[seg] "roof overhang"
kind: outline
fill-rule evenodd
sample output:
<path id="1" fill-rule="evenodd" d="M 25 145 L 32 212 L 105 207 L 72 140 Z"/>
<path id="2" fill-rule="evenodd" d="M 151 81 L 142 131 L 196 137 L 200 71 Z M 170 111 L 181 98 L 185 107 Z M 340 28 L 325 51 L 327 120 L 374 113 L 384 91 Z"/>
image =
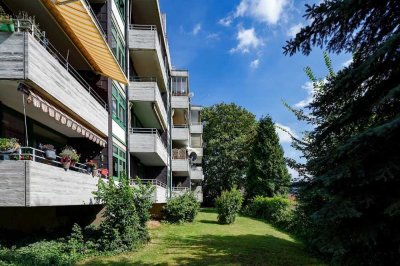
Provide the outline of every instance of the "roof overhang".
<path id="1" fill-rule="evenodd" d="M 85 57 L 94 70 L 99 73 L 114 80 L 128 85 L 128 80 L 111 50 L 99 25 L 98 25 L 96 17 L 91 12 L 90 7 L 85 0 L 41 0 L 49 11 L 50 11 L 60 25 Z"/>

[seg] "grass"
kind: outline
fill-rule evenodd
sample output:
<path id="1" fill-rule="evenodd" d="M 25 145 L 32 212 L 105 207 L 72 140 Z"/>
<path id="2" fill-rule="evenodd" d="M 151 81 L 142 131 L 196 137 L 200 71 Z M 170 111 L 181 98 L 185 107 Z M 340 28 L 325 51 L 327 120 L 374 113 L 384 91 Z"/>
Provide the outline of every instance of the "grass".
<path id="1" fill-rule="evenodd" d="M 288 265 L 324 265 L 321 261 L 312 257 L 304 250 L 304 246 L 285 233 L 279 231 L 267 223 L 246 217 L 238 217 L 234 225 L 220 225 L 216 223 L 217 215 L 214 210 L 206 209 L 200 212 L 195 222 L 190 224 L 176 225 L 164 224 L 151 230 L 152 241 L 146 246 L 137 251 L 110 257 L 96 257 L 83 261 L 78 265 L 195 265 Z"/>

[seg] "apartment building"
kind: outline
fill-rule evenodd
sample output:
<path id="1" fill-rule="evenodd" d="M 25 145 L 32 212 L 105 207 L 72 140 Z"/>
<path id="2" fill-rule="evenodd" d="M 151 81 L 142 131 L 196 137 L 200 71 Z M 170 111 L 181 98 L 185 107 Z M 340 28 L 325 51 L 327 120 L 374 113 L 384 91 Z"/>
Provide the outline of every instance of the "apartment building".
<path id="1" fill-rule="evenodd" d="M 0 26 L 0 138 L 18 139 L 19 145 L 0 153 L 0 216 L 11 219 L 0 219 L 0 228 L 21 229 L 29 219 L 31 227 L 48 230 L 48 225 L 59 226 L 74 222 L 89 223 L 95 219 L 102 207 L 95 200 L 92 192 L 96 190 L 98 178 L 113 176 L 115 180 L 130 177 L 134 186 L 136 177 L 156 187 L 153 199 L 155 204 L 162 204 L 178 192 L 193 190 L 201 201 L 201 181 L 203 177 L 201 167 L 202 148 L 201 137 L 201 107 L 191 105 L 188 71 L 172 69 L 166 32 L 166 16 L 161 13 L 158 0 L 0 0 L 2 22 L 11 17 L 6 28 Z M 67 145 L 81 156 L 67 163 L 62 152 Z"/>

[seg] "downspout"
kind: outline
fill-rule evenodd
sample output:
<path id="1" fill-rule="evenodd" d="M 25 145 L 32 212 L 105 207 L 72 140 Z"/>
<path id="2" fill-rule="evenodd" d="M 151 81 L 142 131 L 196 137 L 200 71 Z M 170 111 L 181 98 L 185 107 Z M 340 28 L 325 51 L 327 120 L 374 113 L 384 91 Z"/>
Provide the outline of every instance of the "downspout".
<path id="1" fill-rule="evenodd" d="M 126 100 L 126 132 L 125 130 L 126 138 L 126 175 L 129 179 L 130 177 L 130 152 L 129 147 L 130 143 L 129 136 L 130 121 L 129 94 L 129 82 L 128 84 L 125 88 Z M 128 82 L 129 80 L 129 69 L 130 71 L 129 64 L 129 25 L 130 21 L 129 18 L 130 0 L 126 1 L 125 14 L 125 50 L 126 48 L 125 55 L 125 61 L 126 59 L 125 66 L 126 74 L 128 78 Z"/>

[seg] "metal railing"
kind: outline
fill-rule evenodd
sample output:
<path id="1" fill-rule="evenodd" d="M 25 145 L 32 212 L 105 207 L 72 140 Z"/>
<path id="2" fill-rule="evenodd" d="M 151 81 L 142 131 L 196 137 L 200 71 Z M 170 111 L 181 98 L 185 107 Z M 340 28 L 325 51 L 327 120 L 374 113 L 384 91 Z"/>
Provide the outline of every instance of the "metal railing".
<path id="1" fill-rule="evenodd" d="M 153 134 L 157 136 L 157 137 L 161 142 L 166 149 L 167 149 L 167 145 L 163 140 L 157 129 L 153 128 L 130 128 L 129 131 L 130 133 L 135 134 Z"/>
<path id="2" fill-rule="evenodd" d="M 157 82 L 157 78 L 155 77 L 142 77 L 134 76 L 130 76 L 129 79 L 130 81 L 135 82 Z"/>
<path id="3" fill-rule="evenodd" d="M 190 124 L 193 126 L 199 126 L 203 125 L 202 122 L 194 122 L 192 120 Z"/>
<path id="4" fill-rule="evenodd" d="M 14 21 L 15 29 L 18 32 L 27 32 L 31 34 L 60 64 L 62 66 L 88 91 L 90 95 L 94 98 L 107 110 L 107 104 L 97 93 L 84 79 L 69 63 L 53 45 L 49 41 L 46 37 L 44 32 L 40 31 L 32 22 L 30 19 L 17 19 L 12 20 Z"/>
<path id="5" fill-rule="evenodd" d="M 130 24 L 129 27 L 129 29 L 136 30 L 146 30 L 157 31 L 157 26 L 155 25 L 150 25 L 134 24 Z"/>
<path id="6" fill-rule="evenodd" d="M 141 179 L 138 181 L 134 179 L 131 179 L 130 181 L 130 185 L 138 185 L 140 183 L 144 185 L 146 185 L 150 184 L 155 186 L 159 186 L 165 188 L 168 186 L 164 183 L 156 179 Z"/>
<path id="7" fill-rule="evenodd" d="M 173 124 L 172 127 L 175 128 L 187 128 L 190 126 L 187 124 Z"/>
<path id="8" fill-rule="evenodd" d="M 189 92 L 187 91 L 172 91 L 172 95 L 175 96 L 188 96 L 189 94 Z"/>
<path id="9" fill-rule="evenodd" d="M 173 149 L 172 152 L 172 159 L 175 160 L 188 160 L 189 158 L 187 154 L 187 152 L 186 148 L 183 148 L 179 149 Z"/>
<path id="10" fill-rule="evenodd" d="M 0 154 L 0 160 L 28 160 L 46 164 L 51 165 L 57 167 L 62 167 L 61 157 L 57 155 L 55 160 L 50 160 L 45 157 L 45 151 L 40 150 L 32 147 L 20 147 L 17 152 L 12 153 L 8 154 Z M 92 174 L 92 172 L 89 172 L 86 165 L 78 162 L 74 163 L 76 164 L 71 165 L 69 169 L 75 171 L 83 173 Z"/>

